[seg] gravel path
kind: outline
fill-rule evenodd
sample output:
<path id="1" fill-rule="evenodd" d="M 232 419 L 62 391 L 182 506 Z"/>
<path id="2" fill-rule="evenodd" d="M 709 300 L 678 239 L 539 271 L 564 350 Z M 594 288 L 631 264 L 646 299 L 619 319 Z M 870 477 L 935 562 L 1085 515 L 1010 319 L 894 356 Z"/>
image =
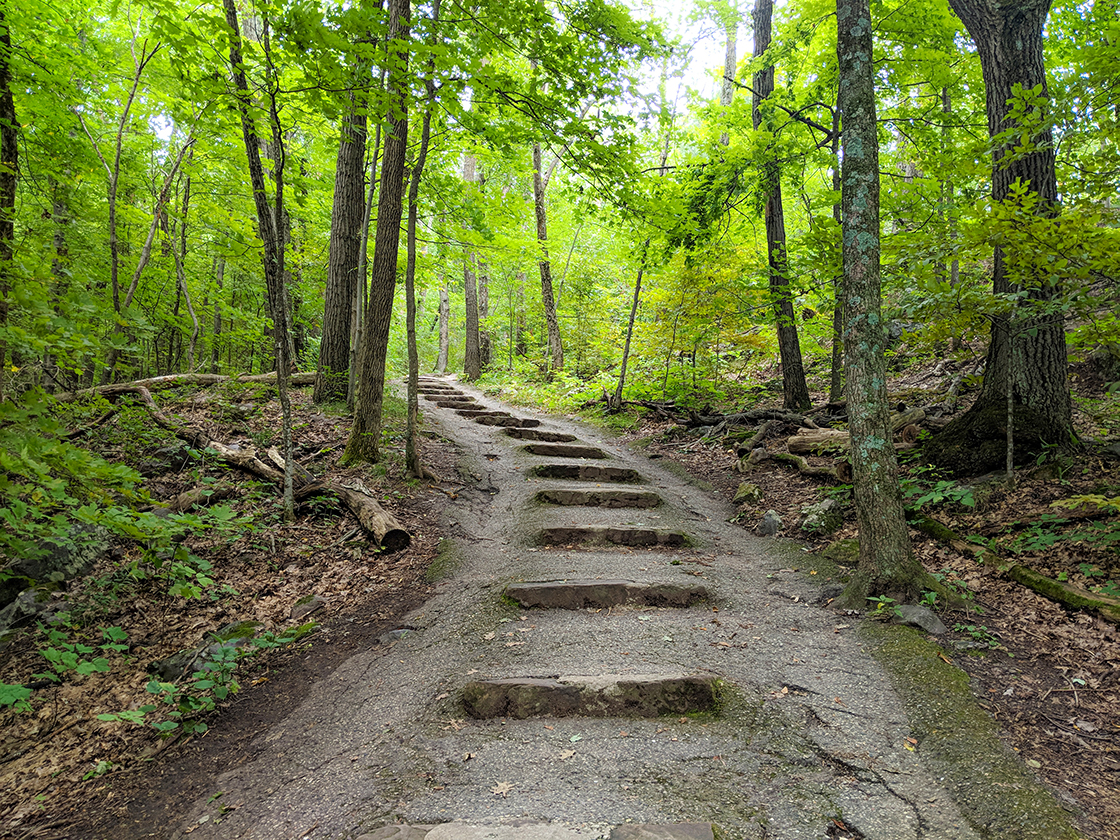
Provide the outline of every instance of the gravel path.
<path id="1" fill-rule="evenodd" d="M 456 840 L 490 837 L 712 837 L 789 840 L 861 837 L 878 840 L 968 840 L 989 837 L 1065 837 L 1030 808 L 1053 805 L 1024 773 L 1010 778 L 984 766 L 970 769 L 964 786 L 914 730 L 910 708 L 882 667 L 858 621 L 819 606 L 821 582 L 798 547 L 756 538 L 726 521 L 732 512 L 717 496 L 590 428 L 507 408 L 451 380 L 427 380 L 424 409 L 428 426 L 460 448 L 462 486 L 445 510 L 450 540 L 441 562 L 450 570 L 434 597 L 405 620 L 411 628 L 348 660 L 293 713 L 262 736 L 260 758 L 227 771 L 213 783 L 221 798 L 199 802 L 173 835 L 203 838 L 380 838 Z M 567 581 L 548 595 L 578 609 L 525 607 L 505 594 L 510 583 Z M 538 471 L 583 474 L 582 479 L 541 477 Z"/>

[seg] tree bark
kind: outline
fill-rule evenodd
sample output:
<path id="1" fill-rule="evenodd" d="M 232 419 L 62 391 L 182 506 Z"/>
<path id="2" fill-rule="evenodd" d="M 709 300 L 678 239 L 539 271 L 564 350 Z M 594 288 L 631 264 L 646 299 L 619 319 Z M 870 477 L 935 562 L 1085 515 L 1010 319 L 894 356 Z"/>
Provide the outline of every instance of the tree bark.
<path id="1" fill-rule="evenodd" d="M 789 268 L 781 188 L 780 167 L 769 151 L 763 165 L 762 188 L 765 194 L 764 215 L 767 238 L 770 295 L 775 314 L 780 357 L 782 365 L 784 407 L 800 411 L 809 408 L 811 404 L 805 376 L 789 282 Z M 757 0 L 754 9 L 754 58 L 762 56 L 770 45 L 773 0 Z M 774 66 L 769 64 L 754 75 L 754 89 L 752 107 L 753 126 L 757 132 L 762 123 L 761 104 L 774 90 Z"/>
<path id="2" fill-rule="evenodd" d="M 218 373 L 220 355 L 219 338 L 222 332 L 221 298 L 223 287 L 225 264 L 225 256 L 216 256 L 215 261 L 215 276 L 216 288 L 214 300 L 211 345 L 210 371 L 213 375 Z"/>
<path id="3" fill-rule="evenodd" d="M 547 244 L 547 221 L 545 199 L 546 179 L 542 176 L 541 148 L 539 143 L 533 143 L 533 182 L 535 214 L 540 255 L 538 260 L 541 279 L 542 301 L 544 307 L 548 334 L 551 368 L 551 372 L 562 370 L 564 365 L 562 341 L 554 297 L 550 262 Z"/>
<path id="4" fill-rule="evenodd" d="M 18 126 L 13 96 L 11 63 L 12 49 L 10 27 L 7 15 L 7 6 L 0 7 L 0 329 L 7 328 L 9 311 L 9 293 L 11 288 L 14 251 L 14 232 L 18 153 Z M 5 383 L 8 375 L 6 341 L 0 337 L 0 403 L 4 400 L 6 393 Z"/>
<path id="5" fill-rule="evenodd" d="M 840 106 L 843 124 L 842 193 L 846 376 L 854 492 L 859 526 L 859 569 L 844 594 L 848 603 L 862 608 L 868 595 L 885 595 L 904 603 L 918 594 L 922 570 L 911 549 L 889 426 L 886 389 L 885 338 L 881 316 L 878 142 L 872 57 L 873 45 L 869 0 L 837 0 Z"/>
<path id="6" fill-rule="evenodd" d="M 1068 447 L 1074 444 L 1063 315 L 1055 303 L 1062 290 L 1033 265 L 1031 253 L 1007 253 L 998 245 L 994 251 L 993 290 L 998 295 L 1025 293 L 1029 309 L 1025 316 L 1000 315 L 993 318 L 983 384 L 978 398 L 966 414 L 946 428 L 933 442 L 932 457 L 954 468 L 969 458 L 953 458 L 958 439 L 1004 434 L 1008 424 L 1005 416 L 1002 430 L 992 426 L 1004 414 L 993 409 L 1006 406 L 1007 394 L 1012 394 L 1015 418 L 1014 427 L 1021 446 L 1033 452 L 1045 443 Z M 989 136 L 1017 128 L 1008 104 L 1016 84 L 1027 90 L 1039 88 L 1045 101 L 1049 101 L 1043 53 L 1043 30 L 1052 0 L 1026 0 L 1014 4 L 992 0 L 950 0 L 950 5 L 963 22 L 977 46 L 985 84 Z M 992 197 L 996 203 L 1008 200 L 1013 185 L 1019 181 L 1038 197 L 1037 214 L 1051 216 L 1058 214 L 1054 144 L 1049 124 L 1044 118 L 1039 127 L 1031 127 L 1031 151 L 1006 160 L 1011 147 L 1022 143 L 1018 131 L 1014 139 L 993 148 Z M 999 467 L 974 458 L 963 466 L 993 469 Z"/>
<path id="7" fill-rule="evenodd" d="M 318 361 L 318 377 L 313 397 L 316 403 L 345 400 L 348 385 L 350 357 L 351 324 L 356 285 L 362 281 L 358 272 L 364 210 L 366 117 L 363 99 L 358 90 L 351 92 L 350 111 L 342 122 L 337 160 L 329 248 L 328 272 L 324 296 L 323 328 Z"/>
<path id="8" fill-rule="evenodd" d="M 388 343 L 395 286 L 403 202 L 408 123 L 408 51 L 410 0 L 390 0 L 389 40 L 396 52 L 388 76 L 388 85 L 392 103 L 384 145 L 374 254 L 359 367 L 354 422 L 343 458 L 345 463 L 378 460 Z"/>
<path id="9" fill-rule="evenodd" d="M 843 312 L 842 295 L 843 275 L 842 268 L 833 279 L 834 300 L 829 397 L 829 403 L 839 403 L 843 394 L 843 371 L 844 367 L 843 348 Z M 831 174 L 833 191 L 838 197 L 832 208 L 834 220 L 838 230 L 842 228 L 842 205 L 839 196 L 842 189 L 840 166 L 840 115 L 838 103 L 833 112 L 831 152 L 832 156 Z"/>

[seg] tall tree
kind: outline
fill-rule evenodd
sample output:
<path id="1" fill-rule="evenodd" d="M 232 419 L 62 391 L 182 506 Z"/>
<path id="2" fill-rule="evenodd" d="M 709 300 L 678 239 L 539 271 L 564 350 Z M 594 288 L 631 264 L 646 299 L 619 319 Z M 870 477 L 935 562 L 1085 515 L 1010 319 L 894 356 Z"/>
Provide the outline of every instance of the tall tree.
<path id="1" fill-rule="evenodd" d="M 550 260 L 547 243 L 548 239 L 547 218 L 545 193 L 551 172 L 542 172 L 541 146 L 539 142 L 533 144 L 533 190 L 537 240 L 539 248 L 538 263 L 541 280 L 542 300 L 546 319 L 550 357 L 550 371 L 562 370 L 564 365 L 563 348 L 555 301 Z"/>
<path id="2" fill-rule="evenodd" d="M 859 527 L 859 568 L 844 596 L 851 604 L 862 607 L 868 594 L 885 595 L 904 602 L 917 594 L 923 571 L 912 553 L 903 507 L 887 406 L 884 332 L 881 316 L 878 130 L 877 126 L 872 55 L 873 43 L 869 0 L 837 0 L 840 108 L 842 123 L 843 304 L 845 308 L 845 360 L 854 491 Z"/>
<path id="3" fill-rule="evenodd" d="M 789 281 L 790 269 L 786 243 L 786 236 L 781 184 L 781 168 L 773 154 L 767 154 L 762 170 L 761 185 L 767 241 L 769 285 L 777 326 L 779 351 L 782 364 L 784 407 L 802 411 L 811 405 L 805 376 Z M 762 104 L 774 91 L 775 69 L 773 63 L 768 62 L 753 75 L 752 124 L 757 132 L 763 124 Z M 773 0 L 757 0 L 753 11 L 754 33 L 754 55 L 756 59 L 764 56 L 771 43 Z"/>
<path id="4" fill-rule="evenodd" d="M 291 415 L 287 389 L 291 366 L 287 298 L 284 282 L 284 250 L 277 223 L 283 218 L 284 152 L 273 64 L 269 45 L 268 22 L 265 18 L 263 37 L 267 70 L 265 89 L 275 157 L 273 165 L 274 192 L 272 204 L 268 198 L 265 177 L 260 155 L 261 143 L 250 108 L 252 98 L 246 76 L 241 37 L 235 0 L 223 0 L 230 41 L 229 52 L 235 94 L 257 217 L 258 232 L 263 246 L 262 253 L 263 267 L 273 323 L 273 341 L 277 370 L 278 391 L 283 414 L 284 498 L 285 519 L 294 520 L 291 438 Z"/>
<path id="5" fill-rule="evenodd" d="M 1038 451 L 1043 443 L 1070 446 L 1074 439 L 1068 381 L 1064 317 L 1057 303 L 1061 293 L 1057 280 L 1026 251 L 1010 254 L 996 242 L 992 278 L 994 293 L 1018 302 L 1013 307 L 1026 313 L 1004 312 L 993 316 L 983 386 L 972 408 L 935 438 L 929 450 L 935 461 L 964 473 L 996 469 L 1005 459 L 1003 440 L 1012 430 L 1023 452 Z M 988 128 L 992 143 L 992 201 L 1029 201 L 1038 216 L 1054 216 L 1058 214 L 1055 154 L 1052 132 L 1045 112 L 1049 103 L 1043 48 L 1043 30 L 1052 0 L 1025 0 L 1013 3 L 996 0 L 950 0 L 950 5 L 964 23 L 977 47 L 985 85 Z"/>
<path id="6" fill-rule="evenodd" d="M 467 381 L 477 380 L 481 374 L 481 362 L 479 332 L 479 313 L 475 255 L 468 245 L 464 252 L 464 291 L 465 325 L 464 372 Z M 462 170 L 462 178 L 468 189 L 472 189 L 476 178 L 477 158 L 472 152 L 464 155 Z"/>
<path id="7" fill-rule="evenodd" d="M 408 83 L 410 16 L 410 0 L 390 0 L 389 57 L 388 89 L 391 103 L 384 146 L 374 251 L 359 366 L 353 425 L 344 455 L 344 462 L 378 461 L 388 344 L 396 279 L 405 179 L 408 125 Z"/>
<path id="8" fill-rule="evenodd" d="M 0 6 L 0 331 L 6 330 L 8 325 L 9 303 L 14 251 L 18 148 L 18 126 L 12 88 L 12 46 L 7 4 Z M 0 332 L 0 402 L 4 400 L 7 372 L 7 346 L 2 332 Z"/>
<path id="9" fill-rule="evenodd" d="M 351 322 L 357 284 L 364 281 L 359 275 L 359 256 L 363 231 L 365 172 L 366 103 L 358 88 L 351 93 L 349 113 L 343 118 L 335 175 L 327 279 L 324 294 L 323 326 L 313 399 L 317 404 L 346 398 L 350 360 Z"/>

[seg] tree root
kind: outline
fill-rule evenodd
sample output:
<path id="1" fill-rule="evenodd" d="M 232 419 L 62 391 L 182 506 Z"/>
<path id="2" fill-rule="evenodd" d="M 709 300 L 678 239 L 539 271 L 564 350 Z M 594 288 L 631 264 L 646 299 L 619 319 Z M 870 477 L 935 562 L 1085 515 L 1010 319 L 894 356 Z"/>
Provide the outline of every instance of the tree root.
<path id="1" fill-rule="evenodd" d="M 231 381 L 249 384 L 274 383 L 277 377 L 276 371 L 267 373 L 247 376 L 231 376 L 199 373 L 166 375 L 127 383 L 112 384 L 53 395 L 53 399 L 62 402 L 69 402 L 84 396 L 95 395 L 110 397 L 123 393 L 134 393 L 133 388 L 140 387 L 151 390 L 179 387 L 185 385 L 208 385 Z M 314 385 L 316 375 L 314 372 L 292 373 L 288 383 L 294 386 Z"/>

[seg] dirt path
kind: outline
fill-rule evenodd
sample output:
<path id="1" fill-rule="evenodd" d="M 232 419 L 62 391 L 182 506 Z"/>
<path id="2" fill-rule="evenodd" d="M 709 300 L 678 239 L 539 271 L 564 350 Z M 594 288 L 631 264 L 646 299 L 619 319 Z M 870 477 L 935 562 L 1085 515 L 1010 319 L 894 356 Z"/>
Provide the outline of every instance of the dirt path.
<path id="1" fill-rule="evenodd" d="M 523 414 L 512 417 L 468 387 L 428 380 L 428 424 L 461 448 L 463 486 L 447 508 L 446 576 L 432 598 L 405 619 L 412 628 L 353 656 L 311 690 L 306 700 L 246 748 L 252 758 L 218 776 L 176 826 L 152 826 L 152 836 L 212 838 L 318 838 L 677 837 L 799 838 L 856 837 L 908 840 L 1076 837 L 1051 799 L 1000 745 L 953 668 L 908 628 L 869 628 L 817 605 L 827 570 L 799 552 L 756 539 L 725 522 L 730 512 L 715 495 L 580 426 Z M 920 674 L 921 686 L 907 682 L 906 673 Z"/>

